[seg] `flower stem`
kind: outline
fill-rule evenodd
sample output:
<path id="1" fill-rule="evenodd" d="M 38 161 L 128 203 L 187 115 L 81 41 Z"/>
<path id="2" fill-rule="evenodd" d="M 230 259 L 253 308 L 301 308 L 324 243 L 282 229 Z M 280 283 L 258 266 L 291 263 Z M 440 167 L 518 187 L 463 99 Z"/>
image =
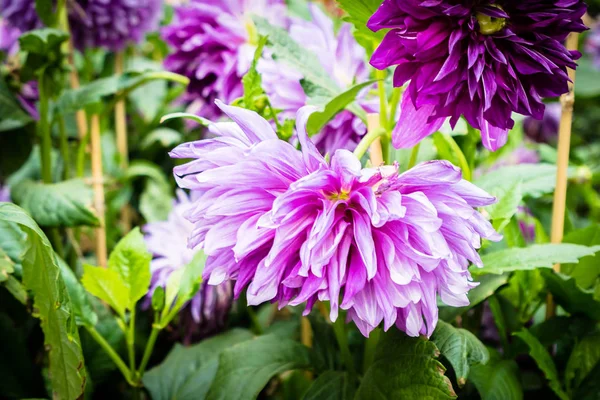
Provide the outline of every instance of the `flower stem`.
<path id="1" fill-rule="evenodd" d="M 64 117 L 60 115 L 58 119 L 58 124 L 60 136 L 60 143 L 61 155 L 63 159 L 64 163 L 64 174 L 63 178 L 67 179 L 71 178 L 71 160 L 70 155 L 69 146 L 65 124 Z"/>
<path id="2" fill-rule="evenodd" d="M 340 348 L 342 359 L 347 369 L 349 380 L 349 382 L 353 383 L 357 377 L 357 374 L 352 355 L 349 348 L 346 330 L 345 327 L 344 318 L 340 315 L 333 324 L 333 327 L 336 339 Z"/>
<path id="3" fill-rule="evenodd" d="M 39 90 L 40 118 L 38 124 L 38 134 L 41 139 L 41 161 L 42 169 L 41 173 L 43 182 L 47 184 L 52 183 L 52 142 L 50 124 L 48 119 L 49 115 L 49 103 L 48 94 L 46 90 L 45 79 L 44 73 L 43 72 L 39 79 Z"/>
<path id="4" fill-rule="evenodd" d="M 384 156 L 382 144 L 380 138 L 376 138 L 371 144 L 369 149 L 370 159 L 371 163 L 373 167 L 377 167 L 384 164 Z M 367 114 L 367 119 L 368 131 L 371 132 L 381 129 L 380 120 L 379 115 L 375 113 Z"/>
<path id="5" fill-rule="evenodd" d="M 375 351 L 379 341 L 381 332 L 380 328 L 375 328 L 370 334 L 365 343 L 364 355 L 363 362 L 363 373 L 365 373 L 372 364 L 374 360 L 375 356 Z"/>
<path id="6" fill-rule="evenodd" d="M 105 351 L 121 372 L 127 381 L 131 386 L 135 386 L 135 382 L 131 378 L 130 372 L 125 363 L 112 347 L 100 334 L 94 327 L 90 326 L 84 326 L 88 332 L 92 337 L 103 349 Z"/>
<path id="7" fill-rule="evenodd" d="M 354 151 L 354 155 L 358 158 L 361 159 L 367 151 L 372 143 L 377 139 L 381 137 L 386 135 L 386 131 L 381 128 L 373 131 L 369 131 L 362 139 Z"/>
<path id="8" fill-rule="evenodd" d="M 412 149 L 407 169 L 409 169 L 413 168 L 416 164 L 417 163 L 420 146 L 421 143 L 419 142 Z"/>
<path id="9" fill-rule="evenodd" d="M 150 336 L 146 345 L 142 359 L 137 374 L 137 379 L 141 380 L 142 378 L 154 348 L 159 333 L 161 329 L 158 325 L 154 324 Z"/>
<path id="10" fill-rule="evenodd" d="M 389 127 L 388 125 L 389 132 L 392 131 L 396 122 L 395 120 L 399 104 L 402 94 L 402 88 L 394 88 L 392 94 L 390 102 Z"/>
<path id="11" fill-rule="evenodd" d="M 263 330 L 260 323 L 255 311 L 254 310 L 250 305 L 246 309 L 250 318 L 251 324 L 254 330 L 257 335 L 261 335 L 263 334 Z"/>
<path id="12" fill-rule="evenodd" d="M 127 333 L 127 341 L 130 369 L 133 372 L 135 372 L 135 313 L 135 305 L 131 308 L 129 325 Z"/>
<path id="13" fill-rule="evenodd" d="M 388 111 L 387 106 L 387 95 L 385 89 L 385 82 L 387 71 L 385 70 L 376 70 L 375 73 L 377 79 L 379 80 L 378 85 L 378 89 L 380 105 L 380 123 L 382 127 L 387 127 L 388 123 L 387 112 Z"/>
<path id="14" fill-rule="evenodd" d="M 575 80 L 575 70 L 568 69 L 570 80 L 568 93 L 561 96 L 562 112 L 559 129 L 557 169 L 557 178 L 553 204 L 551 239 L 551 243 L 561 243 L 564 235 L 564 222 L 566 210 L 566 200 L 568 179 L 567 175 L 569 163 L 572 125 L 575 96 L 574 88 Z M 569 51 L 576 51 L 578 48 L 578 42 L 579 34 L 575 33 L 571 33 L 567 39 L 566 46 Z M 553 317 L 556 312 L 556 306 L 550 293 L 547 298 L 546 319 Z M 556 264 L 553 269 L 557 272 L 560 272 L 560 264 Z"/>

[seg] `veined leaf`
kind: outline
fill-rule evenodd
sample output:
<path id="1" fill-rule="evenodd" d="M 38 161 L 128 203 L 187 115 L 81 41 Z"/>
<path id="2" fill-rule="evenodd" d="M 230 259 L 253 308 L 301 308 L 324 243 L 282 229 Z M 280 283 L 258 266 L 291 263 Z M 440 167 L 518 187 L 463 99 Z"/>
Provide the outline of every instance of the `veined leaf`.
<path id="1" fill-rule="evenodd" d="M 71 301 L 73 312 L 77 324 L 80 325 L 92 327 L 96 325 L 98 318 L 94 310 L 88 294 L 73 272 L 69 267 L 62 259 L 57 257 L 58 264 L 68 293 Z"/>
<path id="2" fill-rule="evenodd" d="M 272 377 L 284 372 L 297 369 L 304 369 L 310 367 L 310 350 L 298 342 L 287 339 L 282 339 L 279 335 L 270 334 L 240 343 L 223 351 L 219 358 L 219 366 L 215 377 L 207 396 L 207 400 L 248 400 L 255 399 Z"/>
<path id="3" fill-rule="evenodd" d="M 486 364 L 489 360 L 489 352 L 483 343 L 475 336 L 470 332 L 464 329 L 456 328 L 445 322 L 439 320 L 431 339 L 438 348 L 443 356 L 448 360 L 454 369 L 459 386 L 464 386 L 468 377 L 471 365 L 480 364 Z"/>
<path id="4" fill-rule="evenodd" d="M 483 400 L 523 400 L 523 392 L 518 374 L 518 368 L 515 362 L 511 360 L 503 360 L 497 355 L 490 360 L 487 365 L 478 365 L 473 367 L 470 374 L 470 379 L 474 384 Z"/>
<path id="5" fill-rule="evenodd" d="M 335 371 L 329 370 L 320 375 L 312 384 L 304 395 L 303 400 L 348 400 L 352 399 L 347 377 L 347 373 L 339 371 Z"/>
<path id="6" fill-rule="evenodd" d="M 565 380 L 567 389 L 570 393 L 572 389 L 579 387 L 590 373 L 600 362 L 600 334 L 592 334 L 594 335 L 587 336 L 577 343 L 570 356 L 567 365 L 565 373 Z"/>
<path id="7" fill-rule="evenodd" d="M 198 344 L 190 347 L 185 347 L 177 344 L 161 364 L 146 373 L 143 378 L 143 383 L 151 395 L 153 400 L 190 400 L 205 399 L 217 372 L 219 361 L 219 355 L 225 350 L 235 345 L 250 340 L 253 336 L 248 330 L 234 329 L 206 340 Z"/>
<path id="8" fill-rule="evenodd" d="M 546 281 L 547 287 L 552 294 L 556 303 L 560 305 L 567 311 L 572 314 L 582 314 L 587 315 L 593 319 L 600 320 L 600 302 L 596 301 L 594 297 L 594 291 L 581 288 L 576 282 L 574 278 L 548 270 L 541 273 Z"/>
<path id="9" fill-rule="evenodd" d="M 596 256 L 588 256 L 580 260 L 578 264 L 566 264 L 561 266 L 561 272 L 573 277 L 576 279 L 578 285 L 585 289 L 591 288 L 596 284 L 597 280 L 600 276 L 600 257 Z M 586 228 L 571 232 L 563 238 L 563 242 L 591 246 L 596 246 L 600 245 L 600 224 L 593 224 Z"/>
<path id="10" fill-rule="evenodd" d="M 456 397 L 450 381 L 444 374 L 446 369 L 437 359 L 439 352 L 435 344 L 431 341 L 409 337 L 399 330 L 393 329 L 384 334 L 377 347 L 374 362 L 365 374 L 356 396 L 356 400 L 418 399 L 452 399 Z"/>
<path id="11" fill-rule="evenodd" d="M 367 22 L 380 6 L 383 0 L 337 0 L 339 6 L 349 15 L 345 20 L 353 24 L 356 30 L 355 35 L 357 42 L 365 48 L 368 54 L 372 54 L 374 50 L 382 40 L 385 34 L 385 30 L 377 32 L 372 32 L 367 26 Z"/>
<path id="12" fill-rule="evenodd" d="M 521 186 L 521 182 L 517 181 L 513 186 L 507 188 L 503 186 L 493 188 L 488 192 L 499 200 L 496 203 L 486 207 L 483 209 L 490 215 L 490 219 L 494 221 L 494 225 L 499 232 L 506 226 L 510 220 L 517 212 L 523 198 Z"/>
<path id="13" fill-rule="evenodd" d="M 106 302 L 124 319 L 125 313 L 129 306 L 129 292 L 128 288 L 122 280 L 120 276 L 115 270 L 96 267 L 89 265 L 84 265 L 84 273 L 82 279 L 82 284 L 89 293 Z"/>
<path id="14" fill-rule="evenodd" d="M 71 302 L 67 291 L 53 250 L 48 239 L 31 217 L 16 205 L 8 203 L 0 203 L 0 220 L 17 224 L 28 236 L 28 246 L 23 259 L 23 282 L 26 288 L 33 293 L 35 314 L 40 319 L 46 346 L 49 350 L 50 370 L 49 376 L 54 398 L 67 399 L 76 399 L 83 395 L 86 379 L 83 356 L 78 332 L 72 313 Z"/>
<path id="15" fill-rule="evenodd" d="M 75 179 L 53 184 L 46 184 L 29 180 L 23 181 L 12 188 L 11 195 L 14 202 L 24 208 L 41 226 L 56 227 L 98 226 L 100 222 L 92 209 L 93 192 L 89 185 L 78 179 Z"/>
<path id="16" fill-rule="evenodd" d="M 530 355 L 535 361 L 539 368 L 544 374 L 549 383 L 550 386 L 557 396 L 563 400 L 569 400 L 569 397 L 562 388 L 556 367 L 552 358 L 548 352 L 535 336 L 533 336 L 528 330 L 524 329 L 519 332 L 516 332 L 514 335 L 522 339 L 530 348 Z"/>
<path id="17" fill-rule="evenodd" d="M 486 254 L 482 258 L 484 268 L 471 267 L 470 271 L 473 275 L 492 274 L 501 274 L 514 271 L 523 270 L 531 270 L 539 268 L 552 268 L 553 264 L 572 263 L 576 263 L 580 258 L 593 255 L 600 250 L 600 246 L 588 247 L 583 245 L 564 244 L 545 244 L 535 245 L 524 248 L 512 248 Z"/>

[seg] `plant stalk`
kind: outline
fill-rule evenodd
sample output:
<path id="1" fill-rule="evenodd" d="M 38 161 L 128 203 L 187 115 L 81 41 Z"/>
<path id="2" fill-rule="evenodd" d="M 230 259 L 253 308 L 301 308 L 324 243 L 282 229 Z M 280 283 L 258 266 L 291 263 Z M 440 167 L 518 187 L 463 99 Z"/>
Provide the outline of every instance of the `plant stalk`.
<path id="1" fill-rule="evenodd" d="M 94 114 L 91 119 L 91 149 L 92 177 L 94 193 L 94 207 L 100 221 L 100 225 L 96 230 L 96 255 L 98 264 L 103 267 L 107 267 L 107 249 L 105 219 L 105 199 L 103 173 L 102 160 L 101 140 L 100 133 L 100 123 L 98 115 Z"/>
<path id="2" fill-rule="evenodd" d="M 128 168 L 129 164 L 128 135 L 126 117 L 126 98 L 121 98 L 115 105 L 115 119 L 116 141 L 120 162 L 120 166 L 124 172 Z M 127 205 L 121 209 L 121 222 L 125 234 L 131 230 L 131 210 Z M 115 73 L 121 75 L 124 70 L 124 60 L 125 56 L 124 51 L 116 52 L 115 65 Z"/>
<path id="3" fill-rule="evenodd" d="M 357 377 L 357 374 L 353 359 L 348 343 L 347 335 L 345 327 L 344 318 L 340 315 L 333 324 L 333 327 L 336 339 L 340 348 L 342 359 L 346 367 L 348 374 L 348 382 L 354 383 Z"/>
<path id="4" fill-rule="evenodd" d="M 576 75 L 574 70 L 569 69 L 568 71 L 571 82 L 569 84 L 569 91 L 561 96 L 562 113 L 559 128 L 556 188 L 554 194 L 552 220 L 551 243 L 562 243 L 564 232 L 564 222 L 566 210 L 566 202 L 568 179 L 568 172 L 573 114 L 573 110 L 575 101 L 575 93 L 574 88 Z M 578 50 L 579 33 L 571 33 L 567 39 L 566 46 L 568 50 Z M 550 293 L 546 303 L 546 319 L 553 317 L 556 312 L 556 306 Z M 560 272 L 560 264 L 556 264 L 553 269 L 557 272 Z"/>
<path id="5" fill-rule="evenodd" d="M 378 89 L 380 105 L 380 116 L 379 114 L 380 122 L 380 126 L 387 127 L 388 123 L 387 110 L 388 112 L 387 101 L 387 95 L 385 89 L 385 82 L 387 71 L 385 70 L 376 70 L 375 74 L 377 79 L 379 80 L 378 85 Z"/>
<path id="6" fill-rule="evenodd" d="M 47 184 L 52 183 L 52 142 L 49 118 L 49 99 L 45 83 L 46 79 L 43 73 L 39 78 L 39 91 L 40 117 L 37 128 L 41 141 L 41 163 L 42 169 L 41 173 L 43 182 Z"/>
<path id="7" fill-rule="evenodd" d="M 134 374 L 135 370 L 135 312 L 135 305 L 131 308 L 129 325 L 127 333 L 127 340 L 128 352 L 130 367 L 130 369 Z"/>
<path id="8" fill-rule="evenodd" d="M 373 167 L 377 167 L 383 165 L 384 161 L 381 139 L 378 136 L 370 145 L 369 150 L 370 160 Z M 367 115 L 367 120 L 368 132 L 375 132 L 381 129 L 381 120 L 379 114 L 375 113 L 371 113 Z"/>
<path id="9" fill-rule="evenodd" d="M 130 372 L 125 363 L 112 347 L 94 327 L 86 326 L 85 327 L 88 332 L 92 337 L 103 349 L 108 355 L 118 368 L 121 372 L 127 381 L 131 386 L 135 386 L 135 382 L 131 379 Z"/>
<path id="10" fill-rule="evenodd" d="M 416 165 L 420 148 L 420 143 L 419 141 L 412 149 L 407 169 L 411 169 L 412 168 Z"/>
<path id="11" fill-rule="evenodd" d="M 142 380 L 142 378 L 154 348 L 159 333 L 161 329 L 158 325 L 153 325 L 153 327 L 150 336 L 146 345 L 142 360 L 139 367 L 136 379 Z"/>

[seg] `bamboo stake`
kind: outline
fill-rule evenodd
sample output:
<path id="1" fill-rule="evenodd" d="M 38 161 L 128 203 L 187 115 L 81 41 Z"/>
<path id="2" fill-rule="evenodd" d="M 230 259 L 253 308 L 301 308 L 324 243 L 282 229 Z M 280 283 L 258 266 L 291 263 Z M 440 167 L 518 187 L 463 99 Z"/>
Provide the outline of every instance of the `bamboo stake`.
<path id="1" fill-rule="evenodd" d="M 383 165 L 384 161 L 381 142 L 380 138 L 375 139 L 370 146 L 369 151 L 370 160 L 373 167 L 377 167 Z M 367 122 L 368 132 L 372 132 L 379 129 L 381 126 L 380 117 L 378 113 L 371 113 L 367 115 Z"/>
<path id="2" fill-rule="evenodd" d="M 94 114 L 91 118 L 91 154 L 92 174 L 94 194 L 94 206 L 100 221 L 100 225 L 96 230 L 96 255 L 99 266 L 106 267 L 107 263 L 107 247 L 105 221 L 105 203 L 104 184 L 102 162 L 102 154 L 100 132 L 100 123 L 98 115 Z"/>
<path id="3" fill-rule="evenodd" d="M 562 243 L 564 232 L 564 222 L 566 210 L 566 200 L 568 179 L 567 175 L 569 163 L 571 135 L 572 128 L 573 112 L 575 97 L 574 87 L 575 81 L 575 70 L 568 70 L 571 81 L 568 92 L 561 96 L 562 113 L 560 122 L 558 142 L 557 177 L 553 206 L 551 240 L 552 243 Z M 578 50 L 579 33 L 572 33 L 567 37 L 566 46 L 568 50 Z M 556 311 L 556 306 L 550 293 L 547 298 L 546 319 L 553 317 Z M 560 264 L 554 265 L 554 271 L 560 272 Z"/>
<path id="4" fill-rule="evenodd" d="M 126 119 L 126 102 L 124 98 L 116 103 L 115 108 L 115 119 L 116 141 L 118 151 L 120 158 L 120 165 L 124 172 L 128 167 L 129 163 L 128 146 L 128 137 Z M 127 205 L 121 209 L 121 221 L 125 234 L 131 230 L 131 210 Z M 115 64 L 115 73 L 122 74 L 124 70 L 124 52 L 120 52 L 116 53 Z"/>

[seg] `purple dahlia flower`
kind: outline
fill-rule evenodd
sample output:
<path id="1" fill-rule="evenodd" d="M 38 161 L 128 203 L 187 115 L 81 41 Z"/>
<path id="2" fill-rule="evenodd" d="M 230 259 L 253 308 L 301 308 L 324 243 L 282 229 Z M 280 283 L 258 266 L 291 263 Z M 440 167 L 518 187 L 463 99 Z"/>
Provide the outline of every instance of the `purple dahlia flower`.
<path id="1" fill-rule="evenodd" d="M 19 29 L 14 27 L 6 22 L 3 18 L 0 18 L 0 51 L 7 53 L 9 55 L 15 54 L 18 50 L 18 39 L 21 33 Z"/>
<path id="2" fill-rule="evenodd" d="M 401 114 L 393 136 L 394 147 L 412 147 L 424 137 L 438 130 L 447 117 L 454 126 L 462 114 L 473 127 L 481 130 L 483 145 L 494 152 L 506 143 L 508 131 L 515 125 L 510 115 L 515 112 L 541 119 L 545 108 L 541 98 L 558 96 L 568 91 L 567 67 L 576 68 L 575 60 L 581 56 L 578 52 L 567 50 L 563 43 L 569 32 L 580 32 L 586 29 L 581 18 L 587 10 L 583 0 L 538 0 L 522 1 L 500 0 L 385 0 L 367 24 L 374 31 L 391 28 L 372 57 L 371 65 L 382 70 L 395 64 L 394 84 L 397 88 L 410 81 L 403 98 Z"/>
<path id="3" fill-rule="evenodd" d="M 261 15 L 276 25 L 285 25 L 287 21 L 285 3 L 281 0 L 230 0 L 224 1 L 202 0 L 191 0 L 188 4 L 176 8 L 174 21 L 162 30 L 163 39 L 170 45 L 173 51 L 165 60 L 165 68 L 190 78 L 186 100 L 195 103 L 194 108 L 202 110 L 202 116 L 208 118 L 218 115 L 218 109 L 213 105 L 216 97 L 230 103 L 243 94 L 241 78 L 248 70 L 253 59 L 257 37 L 251 18 L 253 14 Z"/>
<path id="4" fill-rule="evenodd" d="M 157 28 L 162 10 L 162 0 L 76 0 L 67 2 L 69 9 L 69 22 L 73 40 L 76 47 L 82 50 L 86 48 L 103 47 L 113 51 L 121 50 L 131 42 L 137 43 L 143 39 L 146 33 Z M 23 32 L 38 28 L 43 26 L 36 13 L 34 0 L 0 0 L 0 10 L 3 16 L 10 24 Z"/>
<path id="5" fill-rule="evenodd" d="M 144 227 L 145 239 L 148 248 L 154 257 L 151 263 L 152 281 L 151 288 L 148 294 L 149 299 L 152 295 L 157 286 L 165 287 L 172 273 L 183 268 L 192 261 L 197 251 L 188 247 L 188 237 L 193 229 L 193 225 L 182 216 L 193 205 L 189 196 L 182 191 L 178 191 L 175 205 L 169 216 L 167 221 L 149 223 Z M 188 315 L 192 319 L 185 325 L 186 336 L 198 336 L 202 337 L 216 332 L 224 326 L 232 303 L 231 285 L 227 282 L 217 286 L 210 286 L 203 282 L 199 292 L 192 299 L 185 308 L 188 312 L 183 313 L 184 317 Z M 182 318 L 184 321 L 190 318 Z"/>
<path id="6" fill-rule="evenodd" d="M 4 186 L 0 185 L 0 202 L 9 202 L 11 201 L 10 190 L 8 186 Z"/>
<path id="7" fill-rule="evenodd" d="M 270 124 L 254 112 L 224 105 L 218 101 L 218 105 L 234 122 L 214 123 L 208 130 L 217 137 L 180 145 L 171 153 L 172 157 L 194 160 L 174 169 L 179 185 L 196 191 L 199 195 L 185 216 L 195 224 L 189 245 L 201 247 L 208 256 L 204 272 L 209 284 L 220 284 L 229 279 L 236 280 L 234 293 L 237 297 L 246 286 L 249 305 L 278 301 L 280 307 L 307 303 L 305 312 L 309 312 L 316 301 L 331 301 L 331 320 L 337 319 L 339 308 L 349 311 L 347 315 L 366 336 L 383 321 L 386 330 L 395 325 L 410 335 L 431 334 L 438 319 L 437 294 L 447 304 L 458 307 L 468 304 L 467 292 L 474 286 L 468 268 L 470 263 L 482 265 L 477 250 L 481 237 L 497 241 L 500 237 L 488 221 L 473 208 L 492 204 L 496 199 L 461 178 L 461 170 L 444 161 L 427 162 L 399 175 L 396 166 L 362 170 L 359 160 L 348 150 L 337 150 L 328 163 L 307 136 L 305 127 L 311 108 L 302 108 L 297 115 L 297 132 L 302 151 L 278 139 Z"/>
<path id="8" fill-rule="evenodd" d="M 366 81 L 369 77 L 364 50 L 353 37 L 350 24 L 343 24 L 336 35 L 332 20 L 315 4 L 309 4 L 312 21 L 293 19 L 289 27 L 290 37 L 317 56 L 322 66 L 341 89 L 349 88 L 354 84 Z M 281 110 L 284 117 L 293 118 L 298 110 L 306 104 L 308 99 L 300 83 L 304 76 L 292 68 L 269 59 L 262 59 L 257 67 L 262 76 L 263 86 L 273 106 Z M 332 153 L 337 149 L 344 148 L 352 151 L 366 132 L 366 125 L 349 111 L 342 111 L 318 134 L 311 138 L 322 153 Z M 361 104 L 368 112 L 374 112 L 379 105 L 372 102 L 366 102 L 363 97 Z"/>
<path id="9" fill-rule="evenodd" d="M 585 46 L 585 51 L 592 57 L 594 66 L 598 69 L 600 69 L 600 23 L 596 23 L 589 34 L 586 39 Z"/>
<path id="10" fill-rule="evenodd" d="M 562 107 L 560 103 L 556 102 L 545 105 L 546 107 L 542 120 L 537 120 L 531 117 L 527 117 L 523 122 L 523 128 L 527 137 L 532 140 L 539 143 L 550 143 L 555 142 L 558 136 Z"/>
<path id="11" fill-rule="evenodd" d="M 534 243 L 536 238 L 536 226 L 534 217 L 529 208 L 525 206 L 519 206 L 518 208 L 517 219 L 519 224 L 519 228 L 524 239 L 528 243 Z"/>

